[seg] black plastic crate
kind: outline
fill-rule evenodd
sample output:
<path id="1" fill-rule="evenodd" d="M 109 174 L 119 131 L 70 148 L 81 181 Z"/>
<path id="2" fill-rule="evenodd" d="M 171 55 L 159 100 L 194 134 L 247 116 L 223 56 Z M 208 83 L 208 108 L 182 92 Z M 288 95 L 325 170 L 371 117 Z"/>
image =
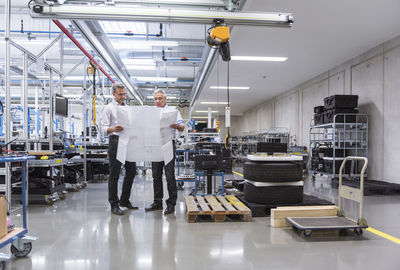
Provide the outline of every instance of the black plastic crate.
<path id="1" fill-rule="evenodd" d="M 324 157 L 333 157 L 333 148 L 321 147 L 317 148 L 313 148 L 312 151 L 312 156 L 315 157 L 323 158 Z M 344 149 L 335 149 L 335 157 L 345 157 L 345 153 L 346 153 Z"/>
<path id="2" fill-rule="evenodd" d="M 325 170 L 324 160 L 322 158 L 314 157 L 311 160 L 310 165 L 310 169 L 316 171 L 324 172 Z"/>
<path id="3" fill-rule="evenodd" d="M 218 155 L 195 155 L 195 170 L 202 170 L 215 169 L 213 170 L 221 169 L 222 167 L 222 160 L 220 156 Z"/>
<path id="4" fill-rule="evenodd" d="M 331 95 L 333 96 L 326 97 L 324 100 L 324 104 L 325 110 L 335 108 L 357 108 L 358 106 L 358 95 Z"/>
<path id="5" fill-rule="evenodd" d="M 324 109 L 324 106 L 317 106 L 315 107 L 314 108 L 314 113 L 319 114 L 323 113 Z"/>
<path id="6" fill-rule="evenodd" d="M 320 113 L 318 114 L 314 114 L 314 123 L 315 125 L 319 125 L 324 124 L 324 113 Z"/>
<path id="7" fill-rule="evenodd" d="M 216 128 L 203 128 L 203 132 L 208 133 L 217 133 L 218 132 Z"/>
<path id="8" fill-rule="evenodd" d="M 333 173 L 333 164 L 334 164 L 333 160 L 326 160 L 325 158 L 324 163 L 325 173 Z M 335 174 L 339 174 L 339 170 L 343 160 L 335 160 Z M 350 174 L 351 168 L 351 162 L 346 162 L 343 174 Z"/>
<path id="9" fill-rule="evenodd" d="M 358 110 L 354 109 L 341 109 L 335 108 L 337 109 L 330 110 L 326 110 L 324 113 L 324 123 L 331 123 L 335 120 L 336 123 L 345 123 L 343 122 L 350 123 L 355 123 L 356 121 L 357 116 L 355 115 L 342 115 L 345 114 L 354 114 L 358 113 Z M 337 116 L 335 117 L 336 114 L 341 114 Z"/>
<path id="10" fill-rule="evenodd" d="M 257 152 L 276 153 L 274 152 L 281 153 L 286 153 L 287 151 L 287 143 L 272 143 L 262 142 L 258 142 L 257 145 Z"/>

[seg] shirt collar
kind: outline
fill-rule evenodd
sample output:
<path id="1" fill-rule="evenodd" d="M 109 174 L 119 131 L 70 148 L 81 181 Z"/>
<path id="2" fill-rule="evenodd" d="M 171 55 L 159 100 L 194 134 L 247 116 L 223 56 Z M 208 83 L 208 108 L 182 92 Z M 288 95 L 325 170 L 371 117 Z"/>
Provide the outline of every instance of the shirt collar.
<path id="1" fill-rule="evenodd" d="M 114 105 L 119 106 L 125 106 L 125 104 L 126 106 L 125 101 L 122 105 L 120 104 L 114 99 L 113 98 L 112 102 Z"/>

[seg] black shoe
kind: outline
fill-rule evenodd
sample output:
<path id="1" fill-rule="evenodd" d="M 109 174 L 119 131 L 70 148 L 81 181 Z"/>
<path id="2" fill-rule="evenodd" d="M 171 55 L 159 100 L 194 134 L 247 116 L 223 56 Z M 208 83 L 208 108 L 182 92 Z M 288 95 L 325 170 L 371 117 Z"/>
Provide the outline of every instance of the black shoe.
<path id="1" fill-rule="evenodd" d="M 172 205 L 167 205 L 167 207 L 164 212 L 164 215 L 167 215 L 175 212 L 175 207 Z"/>
<path id="2" fill-rule="evenodd" d="M 127 203 L 123 202 L 125 203 L 121 202 L 120 203 L 120 207 L 125 207 L 131 210 L 137 210 L 140 208 L 136 206 L 133 206 L 130 201 L 126 202 Z"/>
<path id="3" fill-rule="evenodd" d="M 162 205 L 161 205 L 157 203 L 152 203 L 150 207 L 146 208 L 145 209 L 146 212 L 149 211 L 162 210 L 163 209 Z"/>
<path id="4" fill-rule="evenodd" d="M 112 206 L 111 208 L 111 212 L 116 215 L 123 215 L 123 211 L 118 207 L 120 206 Z"/>

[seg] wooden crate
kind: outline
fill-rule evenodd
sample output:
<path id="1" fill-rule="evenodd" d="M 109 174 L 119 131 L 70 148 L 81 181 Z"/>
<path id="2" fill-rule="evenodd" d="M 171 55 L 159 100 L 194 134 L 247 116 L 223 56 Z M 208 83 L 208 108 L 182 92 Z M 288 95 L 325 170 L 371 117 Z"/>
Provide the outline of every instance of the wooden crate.
<path id="1" fill-rule="evenodd" d="M 185 196 L 186 212 L 186 218 L 189 223 L 193 223 L 204 217 L 215 222 L 224 222 L 230 220 L 235 217 L 242 221 L 251 221 L 252 217 L 251 214 L 251 210 L 247 207 L 233 195 L 219 196 L 208 195 L 206 196 Z"/>

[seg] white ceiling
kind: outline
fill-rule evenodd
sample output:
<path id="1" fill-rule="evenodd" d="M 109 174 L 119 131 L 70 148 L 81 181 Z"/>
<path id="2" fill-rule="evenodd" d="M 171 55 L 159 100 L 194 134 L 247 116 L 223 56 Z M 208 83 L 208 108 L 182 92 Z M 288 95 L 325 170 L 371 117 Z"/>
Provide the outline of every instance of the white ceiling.
<path id="1" fill-rule="evenodd" d="M 295 23 L 291 29 L 258 27 L 235 26 L 231 33 L 230 46 L 232 55 L 271 56 L 284 56 L 289 58 L 286 62 L 254 62 L 230 61 L 230 86 L 250 86 L 251 90 L 230 90 L 232 114 L 240 114 L 254 106 L 262 103 L 273 97 L 294 87 L 301 83 L 346 61 L 400 34 L 400 0 L 350 0 L 304 0 L 300 1 L 290 0 L 247 0 L 243 10 L 248 11 L 271 12 L 292 12 L 295 18 Z M 226 63 L 221 61 L 216 65 L 203 90 L 197 104 L 203 101 L 213 101 L 217 99 L 226 101 L 226 91 L 222 91 L 217 95 L 216 90 L 211 90 L 208 86 L 217 85 L 217 75 L 219 66 L 219 85 L 226 85 Z M 205 110 L 209 105 L 196 105 L 195 110 Z M 222 113 L 224 106 L 219 106 Z M 212 108 L 216 110 L 215 104 Z"/>
<path id="2" fill-rule="evenodd" d="M 242 11 L 273 12 L 288 12 L 294 14 L 295 22 L 292 28 L 279 28 L 236 26 L 231 31 L 230 47 L 232 55 L 267 56 L 281 56 L 288 57 L 287 62 L 254 62 L 230 61 L 230 86 L 250 86 L 250 90 L 230 90 L 232 114 L 237 115 L 242 113 L 254 106 L 262 103 L 273 97 L 294 87 L 309 79 L 338 65 L 400 34 L 400 21 L 398 17 L 400 10 L 400 0 L 394 0 L 335 0 L 304 0 L 300 1 L 290 0 L 246 0 Z M 210 85 L 226 85 L 227 78 L 226 71 L 226 63 L 219 60 L 203 89 L 194 110 L 206 110 L 209 105 L 201 105 L 200 101 L 226 101 L 226 91 L 209 89 Z M 164 24 L 165 37 L 170 38 L 202 40 L 207 26 L 200 25 Z M 169 66 L 167 74 L 164 68 L 158 69 L 157 73 L 146 71 L 130 71 L 131 75 L 142 76 L 174 76 L 186 78 L 193 77 L 196 71 L 192 66 L 184 70 L 184 66 Z M 19 6 L 26 10 L 27 0 L 12 0 L 13 7 Z M 26 20 L 24 24 L 26 29 L 38 27 L 37 19 L 30 22 Z M 157 32 L 158 23 L 149 23 L 149 33 Z M 14 28 L 18 29 L 21 16 L 16 15 Z M 153 51 L 153 56 L 159 60 L 161 53 Z M 46 29 L 49 21 L 44 19 L 42 26 Z M 169 57 L 184 56 L 179 53 L 169 55 Z M 211 105 L 214 111 L 219 107 Z M 4 5 L 4 1 L 0 1 L 0 6 Z M 223 114 L 223 105 L 219 110 Z M 186 65 L 191 63 L 181 63 Z"/>

